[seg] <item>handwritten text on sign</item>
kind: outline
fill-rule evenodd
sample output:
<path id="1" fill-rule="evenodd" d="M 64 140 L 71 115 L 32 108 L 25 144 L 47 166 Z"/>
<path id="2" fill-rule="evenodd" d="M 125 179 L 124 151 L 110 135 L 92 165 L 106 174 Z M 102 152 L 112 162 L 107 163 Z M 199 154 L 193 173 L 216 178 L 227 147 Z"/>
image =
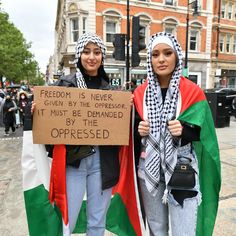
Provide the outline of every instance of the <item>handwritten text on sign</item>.
<path id="1" fill-rule="evenodd" d="M 130 108 L 131 93 L 122 91 L 98 90 L 59 87 L 53 86 L 38 86 L 34 88 L 34 100 L 36 104 L 33 119 L 33 139 L 34 143 L 43 144 L 75 144 L 84 145 L 88 144 L 95 145 L 127 145 L 129 141 Z"/>

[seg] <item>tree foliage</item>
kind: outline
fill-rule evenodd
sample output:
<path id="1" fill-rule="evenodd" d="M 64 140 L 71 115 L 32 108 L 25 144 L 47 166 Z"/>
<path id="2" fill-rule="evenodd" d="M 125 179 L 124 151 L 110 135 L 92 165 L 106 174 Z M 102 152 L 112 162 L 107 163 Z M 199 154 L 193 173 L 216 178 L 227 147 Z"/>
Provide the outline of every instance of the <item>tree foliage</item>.
<path id="1" fill-rule="evenodd" d="M 11 81 L 15 83 L 19 83 L 24 80 L 29 82 L 31 79 L 35 79 L 38 74 L 38 64 L 34 58 L 34 56 L 29 50 L 31 47 L 31 43 L 27 43 L 23 36 L 23 34 L 16 28 L 14 24 L 9 21 L 9 17 L 7 13 L 1 10 L 1 2 L 0 4 L 0 77 L 6 77 L 8 81 Z"/>

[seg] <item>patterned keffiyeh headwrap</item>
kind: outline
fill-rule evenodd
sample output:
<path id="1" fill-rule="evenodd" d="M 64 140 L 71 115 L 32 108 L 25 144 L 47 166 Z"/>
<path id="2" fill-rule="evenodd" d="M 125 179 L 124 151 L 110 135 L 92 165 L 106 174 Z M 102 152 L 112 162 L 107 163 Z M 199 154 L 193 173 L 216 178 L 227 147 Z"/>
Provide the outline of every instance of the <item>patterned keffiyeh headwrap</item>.
<path id="1" fill-rule="evenodd" d="M 148 47 L 147 58 L 147 66 L 148 86 L 146 96 L 147 114 L 150 125 L 150 133 L 147 139 L 145 166 L 145 181 L 147 188 L 152 195 L 156 195 L 160 179 L 160 167 L 163 170 L 166 184 L 168 183 L 172 174 L 177 161 L 177 148 L 179 144 L 179 139 L 173 138 L 167 127 L 167 121 L 176 116 L 177 103 L 179 92 L 179 85 L 182 68 L 182 49 L 174 36 L 168 33 L 162 32 L 151 36 Z M 171 78 L 164 102 L 162 100 L 161 88 L 156 75 L 153 69 L 151 61 L 152 55 L 153 41 L 158 37 L 163 37 L 163 36 L 168 38 L 172 43 L 178 59 L 177 64 Z"/>
<path id="2" fill-rule="evenodd" d="M 106 48 L 103 42 L 99 36 L 93 33 L 84 33 L 79 39 L 76 46 L 75 59 L 76 66 L 83 51 L 85 46 L 90 42 L 97 44 L 100 48 L 102 53 L 102 62 L 104 62 L 106 54 Z M 80 88 L 87 88 L 82 74 L 79 68 L 77 66 L 77 71 L 76 76 L 79 89 Z"/>

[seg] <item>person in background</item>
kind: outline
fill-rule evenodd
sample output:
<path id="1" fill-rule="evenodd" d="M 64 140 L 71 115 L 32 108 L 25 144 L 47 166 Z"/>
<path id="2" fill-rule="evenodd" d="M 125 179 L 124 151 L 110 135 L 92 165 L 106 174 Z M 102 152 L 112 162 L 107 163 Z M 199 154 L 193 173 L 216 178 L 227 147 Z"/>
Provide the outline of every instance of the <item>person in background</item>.
<path id="1" fill-rule="evenodd" d="M 5 98 L 5 100 L 3 106 L 3 122 L 5 126 L 5 136 L 9 136 L 9 133 L 11 127 L 12 133 L 16 132 L 15 131 L 15 112 L 17 109 L 16 103 L 13 101 L 10 94 L 7 94 Z"/>
<path id="2" fill-rule="evenodd" d="M 130 86 L 131 86 L 131 90 L 132 92 L 136 89 L 137 85 L 137 80 L 135 79 L 131 79 Z"/>
<path id="3" fill-rule="evenodd" d="M 0 127 L 3 127 L 4 126 L 3 121 L 3 111 L 2 110 L 4 102 L 5 94 L 3 90 L 0 90 Z"/>
<path id="4" fill-rule="evenodd" d="M 134 91 L 134 100 L 136 111 L 136 119 L 134 128 L 135 136 L 134 148 L 138 170 L 138 175 L 142 198 L 149 229 L 151 236 L 167 236 L 171 232 L 171 236 L 179 236 L 212 235 L 217 209 L 221 181 L 220 170 L 219 150 L 214 125 L 209 107 L 203 92 L 196 84 L 181 76 L 182 68 L 182 50 L 176 38 L 171 34 L 160 32 L 151 36 L 148 47 L 147 58 L 147 80 Z M 183 165 L 192 170 L 193 177 L 190 185 L 186 185 L 187 179 L 182 177 L 181 184 L 174 184 L 173 178 L 177 165 Z M 200 212 L 198 220 L 198 211 Z"/>
<path id="5" fill-rule="evenodd" d="M 19 92 L 18 95 L 18 104 L 20 115 L 20 125 L 24 125 L 25 109 L 29 101 L 28 100 L 28 96 L 27 92 L 26 92 L 23 90 Z"/>

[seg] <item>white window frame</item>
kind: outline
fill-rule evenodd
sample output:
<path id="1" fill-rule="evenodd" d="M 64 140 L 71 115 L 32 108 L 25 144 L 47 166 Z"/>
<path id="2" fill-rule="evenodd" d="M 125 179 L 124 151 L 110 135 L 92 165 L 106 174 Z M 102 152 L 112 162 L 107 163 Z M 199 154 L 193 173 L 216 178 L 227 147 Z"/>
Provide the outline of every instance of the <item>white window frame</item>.
<path id="1" fill-rule="evenodd" d="M 233 35 L 232 40 L 233 40 L 232 49 L 232 53 L 235 54 L 236 54 L 236 35 Z"/>
<path id="2" fill-rule="evenodd" d="M 233 20 L 236 20 L 236 3 L 234 3 L 233 6 Z"/>
<path id="3" fill-rule="evenodd" d="M 111 35 L 115 35 L 117 32 L 117 22 L 113 20 L 107 20 L 106 23 L 106 30 L 105 28 L 106 35 L 105 39 L 106 43 L 108 43 L 112 44 L 113 42 L 113 40 L 109 41 L 108 40 L 108 34 Z M 109 33 L 107 29 L 107 24 L 110 23 L 114 24 L 114 32 L 110 31 Z"/>
<path id="4" fill-rule="evenodd" d="M 225 41 L 226 39 L 226 44 L 225 49 L 227 54 L 228 52 L 228 55 L 231 51 L 231 35 L 230 34 L 226 34 L 226 38 Z"/>
<path id="5" fill-rule="evenodd" d="M 223 35 L 221 34 L 219 38 L 219 51 L 222 53 L 226 52 L 225 51 L 225 42 L 224 44 L 225 39 L 225 35 Z M 222 50 L 221 48 L 222 45 Z"/>
<path id="6" fill-rule="evenodd" d="M 168 6 L 174 6 L 175 2 L 175 0 L 164 0 L 164 4 Z"/>
<path id="7" fill-rule="evenodd" d="M 230 1 L 228 4 L 228 11 L 227 18 L 231 20 L 232 20 L 233 16 L 233 5 Z"/>
<path id="8" fill-rule="evenodd" d="M 83 34 L 86 33 L 87 29 L 87 18 L 88 17 L 84 16 L 82 18 L 82 32 Z"/>
<path id="9" fill-rule="evenodd" d="M 176 35 L 177 30 L 178 22 L 174 19 L 169 18 L 169 19 L 164 20 L 163 25 L 163 31 L 167 32 L 166 31 L 167 28 L 171 29 L 172 32 L 171 32 L 175 37 Z"/>
<path id="10" fill-rule="evenodd" d="M 189 51 L 194 52 L 200 52 L 201 48 L 201 33 L 202 25 L 198 22 L 192 22 L 190 25 L 189 40 L 188 47 Z M 196 48 L 193 50 L 194 49 L 190 49 L 191 42 L 191 38 L 192 32 L 196 32 L 196 40 L 195 44 Z"/>
<path id="11" fill-rule="evenodd" d="M 79 22 L 79 17 L 71 17 L 70 20 L 70 42 L 73 43 L 77 42 L 78 39 L 80 34 L 79 33 L 79 28 L 80 30 L 79 24 L 80 20 Z M 74 23 L 72 22 L 77 22 L 78 29 L 77 27 L 77 29 L 73 29 L 73 27 Z M 78 35 L 77 39 L 75 41 L 74 38 L 74 34 L 77 33 Z"/>
<path id="12" fill-rule="evenodd" d="M 87 28 L 88 14 L 87 14 L 84 12 L 72 12 L 74 13 L 69 13 L 68 21 L 69 23 L 68 32 L 69 30 L 68 35 L 70 44 L 74 44 L 78 41 L 77 40 L 75 41 L 73 40 L 73 36 L 72 21 L 75 19 L 79 20 L 78 21 L 78 38 L 83 34 L 87 32 Z"/>
<path id="13" fill-rule="evenodd" d="M 202 75 L 201 72 L 189 72 L 189 75 L 196 75 L 197 77 L 197 84 L 200 88 L 201 86 L 201 79 Z"/>
<path id="14" fill-rule="evenodd" d="M 146 28 L 144 28 L 145 32 L 145 42 L 146 48 L 147 48 L 149 40 L 150 32 L 150 26 L 151 20 L 148 16 L 144 15 L 140 15 L 139 18 L 140 16 L 140 25 Z"/>
<path id="15" fill-rule="evenodd" d="M 140 23 L 140 25 L 144 27 L 145 41 L 146 49 L 147 47 L 149 36 L 149 29 L 147 23 L 141 20 Z"/>
<path id="16" fill-rule="evenodd" d="M 226 2 L 223 0 L 221 4 L 221 18 L 223 18 L 223 20 L 226 16 Z"/>
<path id="17" fill-rule="evenodd" d="M 189 46 L 188 44 L 189 48 L 189 52 L 190 51 L 196 52 L 199 51 L 199 43 L 200 33 L 198 29 L 194 28 L 192 28 L 191 30 L 190 28 L 189 39 Z M 196 40 L 194 41 L 195 45 L 195 49 L 191 49 L 190 47 L 192 42 L 191 40 L 192 34 L 194 31 L 196 34 Z"/>
<path id="18" fill-rule="evenodd" d="M 121 18 L 122 18 L 120 14 L 116 11 L 112 10 L 107 10 L 107 11 L 103 13 L 103 30 L 104 28 L 103 33 L 104 31 L 103 35 L 104 41 L 105 42 L 107 46 L 112 46 L 112 42 L 108 42 L 107 39 L 107 22 L 114 22 L 115 24 L 115 30 L 114 34 L 119 33 L 120 31 Z"/>

